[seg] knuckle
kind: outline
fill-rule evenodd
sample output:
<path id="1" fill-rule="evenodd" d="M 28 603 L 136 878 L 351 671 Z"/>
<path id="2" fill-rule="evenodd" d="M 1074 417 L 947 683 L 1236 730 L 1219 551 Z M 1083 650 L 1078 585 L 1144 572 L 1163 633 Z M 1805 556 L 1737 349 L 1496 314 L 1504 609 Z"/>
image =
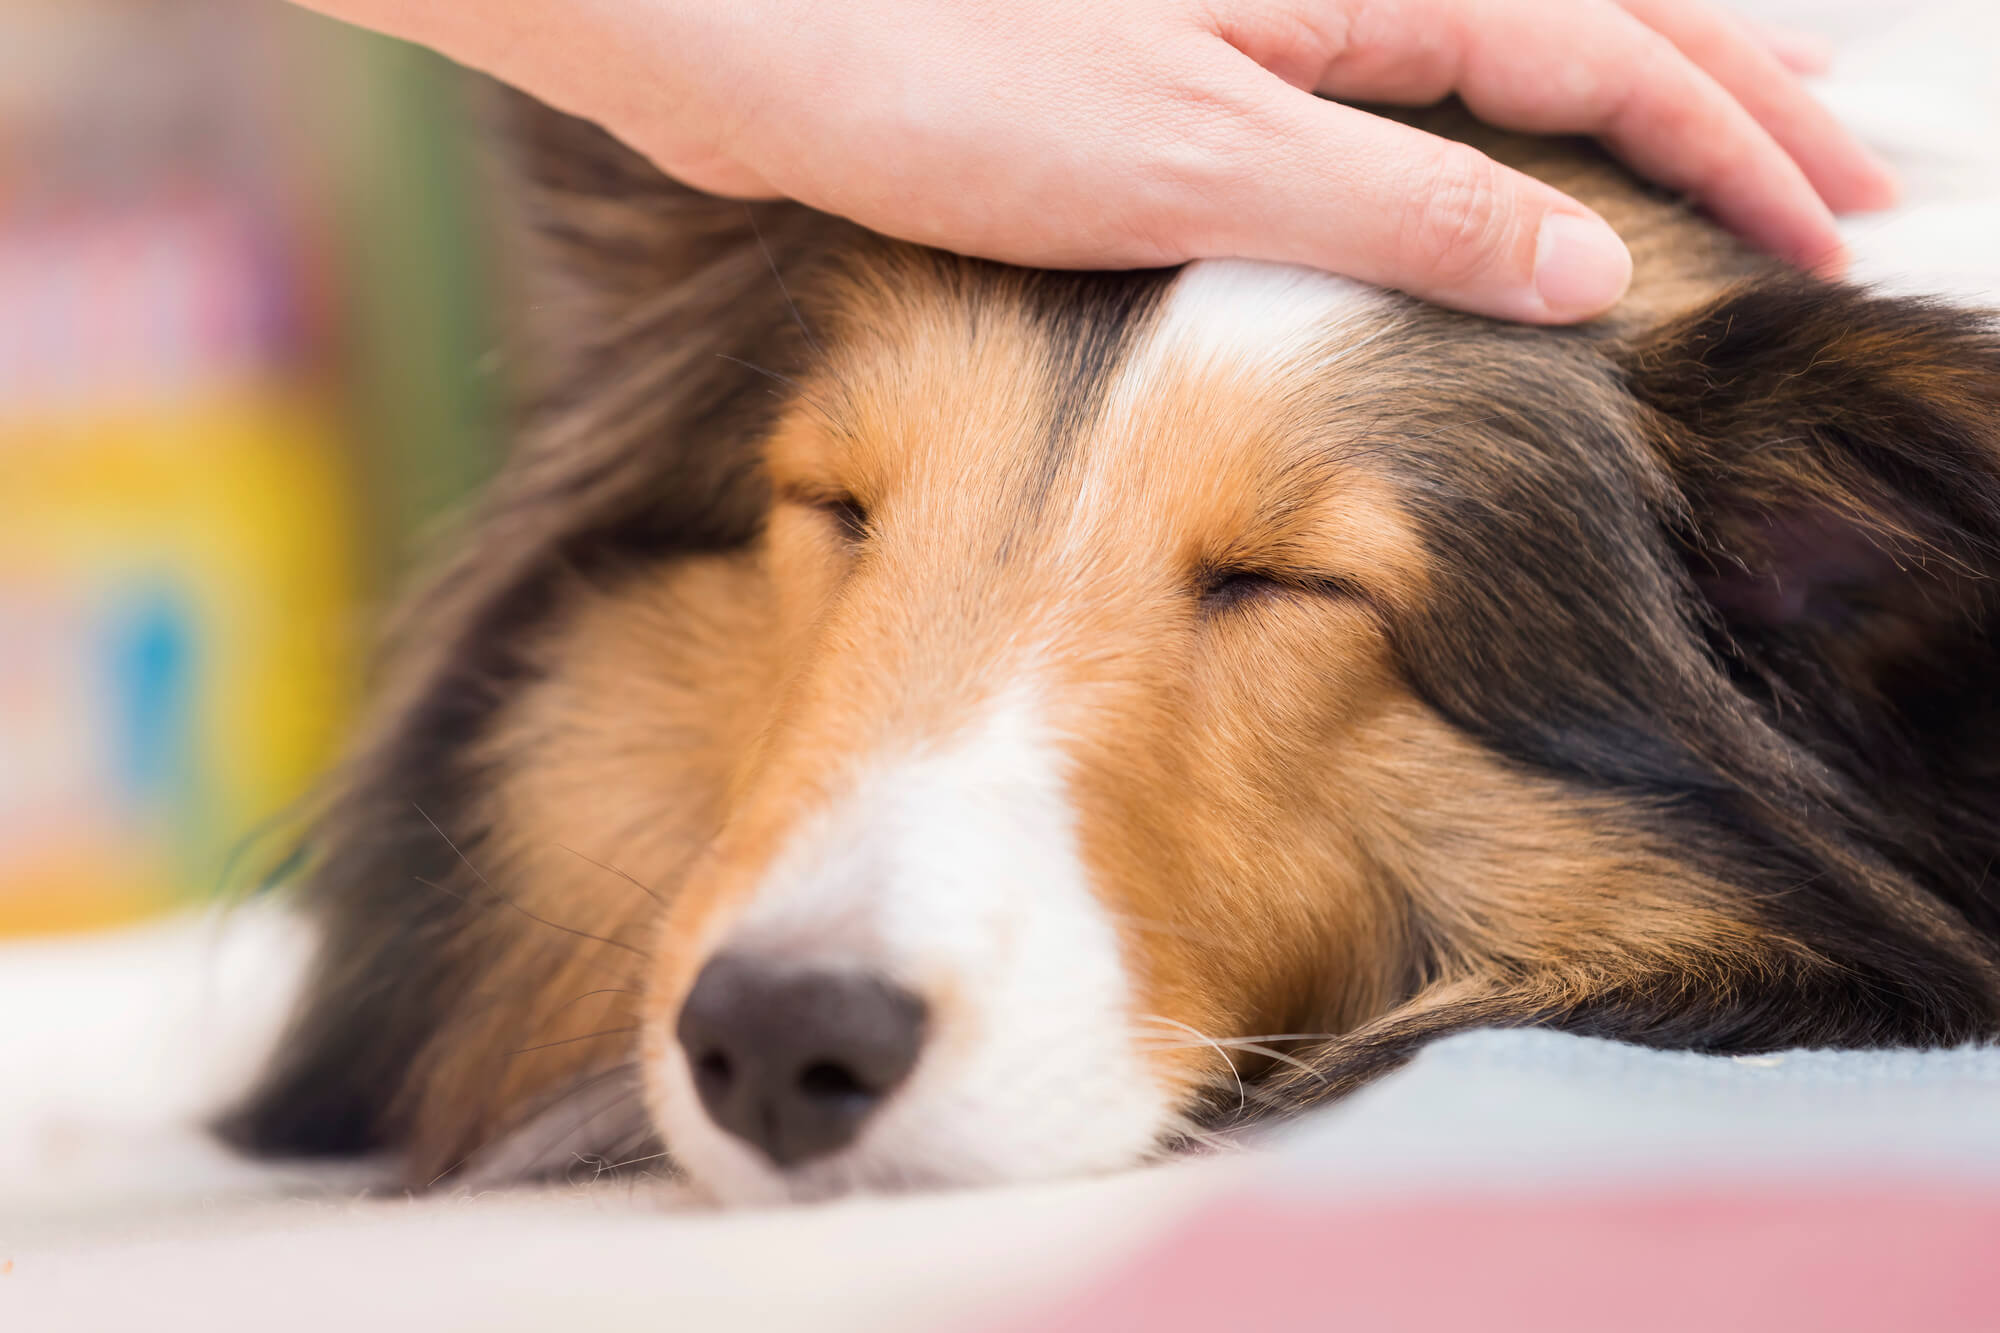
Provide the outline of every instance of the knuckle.
<path id="1" fill-rule="evenodd" d="M 1511 249 L 1510 191 L 1506 187 L 1500 166 L 1473 150 L 1454 150 L 1444 153 L 1409 197 L 1409 212 L 1401 233 L 1405 239 L 1405 259 L 1412 270 L 1441 285 L 1453 285 L 1485 273 Z"/>
<path id="2" fill-rule="evenodd" d="M 1183 215 L 1141 207 L 1125 214 L 1111 227 L 1108 238 L 1108 249 L 1138 267 L 1151 268 L 1177 265 L 1206 255 L 1206 243 L 1200 234 L 1192 229 Z"/>
<path id="3" fill-rule="evenodd" d="M 1190 173 L 1211 179 L 1233 177 L 1246 171 L 1259 146 L 1268 144 L 1273 130 L 1261 108 L 1237 90 L 1200 80 L 1186 80 L 1170 90 L 1170 113 L 1165 119 L 1168 145 Z"/>
<path id="4" fill-rule="evenodd" d="M 1144 131 L 1146 145 L 1132 165 L 1147 207 L 1144 220 L 1156 227 L 1161 218 L 1171 219 L 1173 243 L 1161 246 L 1157 229 L 1147 238 L 1154 246 L 1183 259 L 1212 248 L 1220 239 L 1208 237 L 1218 217 L 1240 210 L 1264 185 L 1259 166 L 1269 162 L 1282 134 L 1260 107 L 1231 90 L 1193 82 L 1171 89 L 1167 112 Z"/>

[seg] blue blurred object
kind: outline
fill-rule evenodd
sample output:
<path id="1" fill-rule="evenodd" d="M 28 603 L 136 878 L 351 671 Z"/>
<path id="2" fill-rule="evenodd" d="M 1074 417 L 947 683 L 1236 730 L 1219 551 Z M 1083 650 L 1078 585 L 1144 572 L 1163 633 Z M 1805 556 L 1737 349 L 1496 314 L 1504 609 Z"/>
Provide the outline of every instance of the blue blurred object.
<path id="1" fill-rule="evenodd" d="M 459 83 L 436 58 L 266 0 L 33 0 L 0 9 L 0 365 L 0 718 L 0 934 L 78 928 L 128 917 L 220 888 L 230 848 L 298 802 L 339 745 L 376 592 L 405 566 L 414 537 L 484 474 L 499 422 L 484 242 Z"/>

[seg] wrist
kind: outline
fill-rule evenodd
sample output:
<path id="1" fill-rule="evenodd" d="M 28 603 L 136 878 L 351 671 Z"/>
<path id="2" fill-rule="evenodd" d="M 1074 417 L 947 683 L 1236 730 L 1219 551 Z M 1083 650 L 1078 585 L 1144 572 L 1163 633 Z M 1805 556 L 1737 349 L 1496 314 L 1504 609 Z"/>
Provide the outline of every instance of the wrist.
<path id="1" fill-rule="evenodd" d="M 296 0 L 303 8 L 433 49 L 456 62 L 514 86 L 559 109 L 599 122 L 623 137 L 674 114 L 690 95 L 682 72 L 702 65 L 705 39 L 696 21 L 705 4 L 664 0 L 481 0 L 476 5 L 446 0 Z"/>

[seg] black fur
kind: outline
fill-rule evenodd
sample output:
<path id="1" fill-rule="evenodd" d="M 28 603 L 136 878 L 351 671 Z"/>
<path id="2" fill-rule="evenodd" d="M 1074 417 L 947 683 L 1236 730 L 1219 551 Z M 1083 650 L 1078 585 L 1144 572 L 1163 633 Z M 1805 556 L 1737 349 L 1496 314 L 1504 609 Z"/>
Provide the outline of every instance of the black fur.
<path id="1" fill-rule="evenodd" d="M 1945 1046 L 2000 1033 L 2000 691 L 2000 325 L 1991 315 L 1771 273 L 1685 319 L 1629 339 L 1489 331 L 1440 315 L 1436 352 L 1412 352 L 1412 392 L 1423 386 L 1421 418 L 1394 455 L 1445 584 L 1419 621 L 1399 627 L 1398 651 L 1408 677 L 1441 714 L 1526 770 L 1615 794 L 1647 812 L 1690 864 L 1739 887 L 1744 915 L 1793 945 L 1567 993 L 1538 976 L 1380 1021 L 1320 1051 L 1313 1076 L 1281 1069 L 1260 1089 L 1259 1110 L 1295 1109 L 1357 1086 L 1443 1033 L 1478 1026 L 1543 1026 L 1663 1047 L 1738 1052 L 1800 1046 Z M 1466 362 L 1464 345 L 1497 336 L 1518 345 Z M 1772 540 L 1773 524 L 1803 524 L 1812 541 Z M 1811 596 L 1744 596 L 1745 584 Z"/>
<path id="2" fill-rule="evenodd" d="M 1660 1046 L 1739 1052 L 1791 1045 L 1945 1045 L 2000 1031 L 2000 624 L 2000 334 L 1989 316 L 1767 272 L 1690 314 L 1657 326 L 1558 331 L 1504 327 L 1436 311 L 1413 317 L 1394 355 L 1402 408 L 1376 427 L 1439 576 L 1427 607 L 1391 628 L 1403 675 L 1439 715 L 1520 770 L 1617 797 L 1701 872 L 1735 887 L 1739 910 L 1777 944 L 1578 984 L 1528 964 L 1386 1015 L 1264 1080 L 1257 1108 L 1288 1110 L 1356 1087 L 1441 1033 L 1481 1025 L 1544 1025 Z M 474 933 L 491 927 L 493 900 L 459 852 L 478 853 L 476 742 L 529 668 L 521 646 L 557 610 L 564 580 L 752 539 L 766 501 L 755 475 L 755 443 L 816 344 L 806 292 L 830 257 L 869 240 L 800 209 L 709 201 L 673 187 L 592 129 L 541 112 L 528 116 L 527 197 L 545 247 L 541 267 L 568 278 L 539 403 L 516 458 L 475 519 L 478 533 L 402 620 L 378 718 L 331 797 L 304 890 L 327 935 L 307 1002 L 266 1079 L 225 1126 L 233 1140 L 263 1151 L 348 1153 L 402 1144 L 413 1081 L 457 1005 L 481 990 Z M 982 267 L 1043 313 L 1061 407 L 1048 429 L 1047 486 L 1133 328 L 1157 301 L 1161 275 L 1012 275 Z M 1435 969 L 1413 959 L 1413 996 Z"/>

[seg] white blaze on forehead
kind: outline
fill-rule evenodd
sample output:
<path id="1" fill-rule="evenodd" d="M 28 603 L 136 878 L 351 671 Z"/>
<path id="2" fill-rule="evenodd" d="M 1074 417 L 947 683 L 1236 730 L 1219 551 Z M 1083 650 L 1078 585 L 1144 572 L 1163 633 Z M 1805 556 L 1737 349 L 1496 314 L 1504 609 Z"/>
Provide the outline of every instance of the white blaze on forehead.
<path id="1" fill-rule="evenodd" d="M 711 1125 L 695 1100 L 684 1054 L 670 1050 L 661 1078 L 666 1141 L 695 1178 L 730 1201 L 818 1195 L 859 1187 L 1029 1179 L 1129 1164 L 1150 1149 L 1171 1114 L 1171 1101 L 1134 1049 L 1129 1020 L 1130 990 L 1114 921 L 1094 893 L 1079 854 L 1075 817 L 1064 780 L 1065 759 L 1027 689 L 1015 688 L 989 705 L 975 723 L 942 744 L 875 761 L 836 806 L 797 831 L 769 870 L 720 948 L 797 965 L 866 969 L 923 995 L 932 1010 L 926 1045 L 916 1069 L 846 1150 L 781 1177 L 759 1153 Z"/>
<path id="2" fill-rule="evenodd" d="M 1371 339 L 1391 322 L 1399 300 L 1385 290 L 1308 268 L 1248 260 L 1212 260 L 1191 264 L 1175 278 L 1146 341 L 1129 357 L 1121 388 L 1152 388 L 1162 374 L 1184 375 L 1215 369 L 1274 374 L 1315 371 Z"/>
<path id="3" fill-rule="evenodd" d="M 1156 315 L 1125 358 L 1108 393 L 1100 424 L 1106 445 L 1093 450 L 1083 476 L 1069 540 L 1072 547 L 1088 547 L 1118 532 L 1122 517 L 1118 505 L 1104 502 L 1118 490 L 1108 480 L 1132 465 L 1121 445 L 1176 423 L 1158 421 L 1150 409 L 1185 384 L 1206 392 L 1237 385 L 1251 392 L 1280 395 L 1308 391 L 1343 360 L 1397 326 L 1408 300 L 1385 290 L 1309 268 L 1250 260 L 1211 260 L 1190 264 L 1175 277 Z M 1189 441 L 1184 456 L 1192 463 L 1201 457 L 1202 441 Z"/>

